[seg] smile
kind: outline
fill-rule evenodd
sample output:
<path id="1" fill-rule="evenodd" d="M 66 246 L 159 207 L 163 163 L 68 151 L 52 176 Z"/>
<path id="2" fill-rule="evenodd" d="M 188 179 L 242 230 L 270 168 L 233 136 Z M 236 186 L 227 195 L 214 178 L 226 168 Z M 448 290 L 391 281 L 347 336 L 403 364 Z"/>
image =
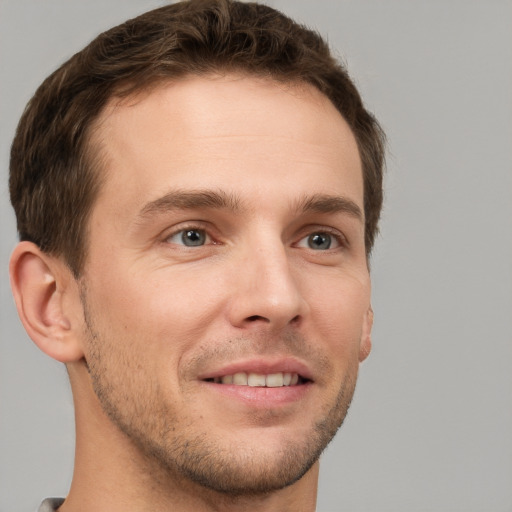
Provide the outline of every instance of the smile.
<path id="1" fill-rule="evenodd" d="M 294 386 L 305 383 L 307 380 L 302 377 L 297 373 L 280 372 L 268 374 L 238 372 L 233 374 L 216 377 L 204 380 L 218 384 L 225 384 L 238 386 L 261 387 L 269 387 L 273 388 L 278 387 Z"/>
<path id="2" fill-rule="evenodd" d="M 292 357 L 286 357 L 272 360 L 263 358 L 240 360 L 212 370 L 205 374 L 198 376 L 204 387 L 217 396 L 229 397 L 229 407 L 233 407 L 235 403 L 242 403 L 244 407 L 266 410 L 270 408 L 280 408 L 302 401 L 311 394 L 314 382 L 314 376 L 308 365 Z M 224 402 L 222 407 L 226 407 Z"/>

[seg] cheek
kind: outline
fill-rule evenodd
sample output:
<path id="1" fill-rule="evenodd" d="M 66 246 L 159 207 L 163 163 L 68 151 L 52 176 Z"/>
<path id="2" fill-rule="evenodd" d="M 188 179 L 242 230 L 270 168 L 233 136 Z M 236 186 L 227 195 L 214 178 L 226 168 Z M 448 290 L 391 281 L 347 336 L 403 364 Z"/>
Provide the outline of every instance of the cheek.
<path id="1" fill-rule="evenodd" d="M 325 280 L 322 286 L 315 285 L 308 288 L 309 303 L 311 311 L 312 326 L 320 336 L 324 339 L 330 350 L 338 356 L 342 355 L 346 358 L 358 358 L 360 344 L 362 336 L 365 318 L 370 305 L 370 291 L 369 280 L 364 279 L 364 274 L 363 278 L 355 277 Z"/>
<path id="2" fill-rule="evenodd" d="M 215 330 L 217 323 L 222 320 L 223 289 L 216 285 L 213 278 L 203 279 L 200 273 L 186 272 L 174 269 L 165 269 L 157 273 L 150 279 L 133 279 L 116 288 L 112 288 L 104 298 L 104 303 L 113 306 L 108 314 L 112 323 L 137 345 L 141 345 L 141 349 L 166 366 L 165 371 L 169 372 L 171 366 L 177 366 L 180 359 L 190 351 L 194 351 L 201 340 L 208 339 L 208 334 Z"/>

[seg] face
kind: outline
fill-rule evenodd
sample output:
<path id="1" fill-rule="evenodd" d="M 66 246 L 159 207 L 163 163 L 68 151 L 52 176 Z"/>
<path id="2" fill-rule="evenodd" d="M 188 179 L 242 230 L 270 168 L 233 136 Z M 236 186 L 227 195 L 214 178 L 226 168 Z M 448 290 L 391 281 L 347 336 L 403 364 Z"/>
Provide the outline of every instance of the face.
<path id="1" fill-rule="evenodd" d="M 359 362 L 369 353 L 370 309 L 370 282 L 365 256 L 362 172 L 356 142 L 347 124 L 326 98 L 309 86 L 287 86 L 267 80 L 235 76 L 185 79 L 156 89 L 146 95 L 111 104 L 98 122 L 93 143 L 102 146 L 106 176 L 91 216 L 89 253 L 82 281 L 82 299 L 86 321 L 83 344 L 93 388 L 110 421 L 132 441 L 146 461 L 172 474 L 221 492 L 236 494 L 266 492 L 291 484 L 307 472 L 342 422 L 353 394 Z"/>

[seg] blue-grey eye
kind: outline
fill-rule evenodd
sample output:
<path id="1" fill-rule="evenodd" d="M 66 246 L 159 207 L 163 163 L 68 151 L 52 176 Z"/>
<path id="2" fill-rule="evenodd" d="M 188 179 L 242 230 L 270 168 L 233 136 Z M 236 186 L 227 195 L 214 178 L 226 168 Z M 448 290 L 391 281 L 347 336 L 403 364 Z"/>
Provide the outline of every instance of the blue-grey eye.
<path id="1" fill-rule="evenodd" d="M 307 243 L 310 248 L 316 250 L 326 250 L 331 248 L 332 242 L 332 236 L 327 233 L 313 233 L 307 237 Z"/>
<path id="2" fill-rule="evenodd" d="M 181 237 L 184 245 L 189 246 L 199 246 L 204 245 L 206 239 L 206 235 L 204 231 L 195 229 L 192 229 L 183 231 Z"/>
<path id="3" fill-rule="evenodd" d="M 177 232 L 168 238 L 168 242 L 189 247 L 196 247 L 206 245 L 204 244 L 208 242 L 209 238 L 205 231 L 201 229 L 184 229 Z"/>
<path id="4" fill-rule="evenodd" d="M 297 247 L 302 248 L 311 249 L 317 251 L 323 251 L 331 249 L 339 248 L 341 244 L 336 236 L 324 231 L 318 231 L 310 234 L 301 239 L 296 245 Z"/>

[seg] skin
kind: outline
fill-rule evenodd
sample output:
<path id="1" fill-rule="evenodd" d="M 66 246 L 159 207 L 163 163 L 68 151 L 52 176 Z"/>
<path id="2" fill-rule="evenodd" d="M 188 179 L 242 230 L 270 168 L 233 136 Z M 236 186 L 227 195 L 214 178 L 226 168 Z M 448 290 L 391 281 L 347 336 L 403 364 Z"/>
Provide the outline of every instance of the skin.
<path id="1" fill-rule="evenodd" d="M 319 455 L 345 417 L 354 390 L 359 363 L 369 354 L 371 329 L 370 282 L 364 242 L 363 189 L 361 165 L 355 140 L 345 120 L 325 97 L 310 86 L 282 84 L 252 77 L 230 75 L 186 78 L 125 100 L 112 100 L 95 125 L 91 147 L 101 152 L 105 166 L 102 186 L 90 219 L 87 261 L 82 277 L 76 282 L 60 259 L 43 254 L 32 244 L 23 241 L 14 252 L 10 270 L 14 293 L 25 328 L 44 352 L 67 364 L 75 400 L 77 443 L 74 481 L 62 511 L 173 510 L 185 511 L 236 510 L 311 511 L 315 508 Z M 266 373 L 291 370 L 307 376 L 306 384 L 287 388 L 252 388 L 214 384 L 211 377 L 248 368 Z M 199 245 L 187 246 L 186 230 Z"/>

